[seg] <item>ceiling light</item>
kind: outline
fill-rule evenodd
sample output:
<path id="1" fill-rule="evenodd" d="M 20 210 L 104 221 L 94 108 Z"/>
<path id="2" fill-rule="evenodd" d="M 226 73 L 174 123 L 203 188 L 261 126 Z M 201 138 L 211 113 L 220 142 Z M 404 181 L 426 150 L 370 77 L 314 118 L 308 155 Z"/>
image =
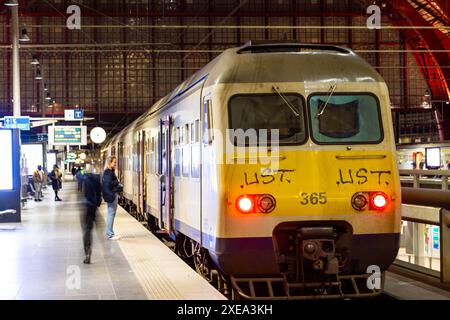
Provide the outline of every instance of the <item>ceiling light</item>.
<path id="1" fill-rule="evenodd" d="M 7 1 L 6 1 L 4 5 L 7 6 L 13 7 L 14 6 L 18 6 L 18 4 L 17 0 L 9 0 Z"/>
<path id="2" fill-rule="evenodd" d="M 40 63 L 38 59 L 37 55 L 33 55 L 32 58 L 32 60 L 30 64 L 35 65 L 39 65 Z"/>
<path id="3" fill-rule="evenodd" d="M 31 41 L 27 33 L 27 29 L 25 28 L 23 28 L 21 34 L 20 39 L 19 37 L 19 41 L 26 42 L 27 42 Z"/>

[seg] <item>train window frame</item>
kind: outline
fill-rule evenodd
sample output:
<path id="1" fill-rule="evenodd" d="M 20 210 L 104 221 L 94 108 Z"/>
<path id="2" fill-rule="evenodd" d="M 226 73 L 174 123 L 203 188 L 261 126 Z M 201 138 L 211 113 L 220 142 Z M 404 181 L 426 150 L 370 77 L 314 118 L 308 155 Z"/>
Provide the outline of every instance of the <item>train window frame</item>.
<path id="1" fill-rule="evenodd" d="M 204 98 L 203 103 L 203 108 L 202 117 L 203 123 L 202 125 L 203 129 L 202 133 L 203 137 L 202 136 L 203 143 L 206 147 L 206 145 L 211 145 L 212 144 L 214 140 L 213 123 L 212 104 L 212 100 L 210 96 Z"/>
<path id="2" fill-rule="evenodd" d="M 285 96 L 289 95 L 290 96 L 295 96 L 299 97 L 302 102 L 302 110 L 303 114 L 299 115 L 304 119 L 302 119 L 304 128 L 304 139 L 300 141 L 293 143 L 285 143 L 279 142 L 279 146 L 299 146 L 304 145 L 308 142 L 310 133 L 309 132 L 309 121 L 307 120 L 308 114 L 307 102 L 304 96 L 298 92 L 294 92 L 290 91 L 286 92 L 282 91 L 281 93 Z M 232 129 L 231 126 L 232 119 L 231 118 L 231 103 L 234 98 L 244 96 L 242 97 L 253 96 L 280 96 L 276 93 L 270 92 L 263 92 L 259 93 L 257 92 L 255 93 L 240 93 L 232 95 L 228 100 L 227 104 L 228 116 L 228 129 Z M 228 135 L 226 139 L 229 139 L 234 146 L 238 146 L 236 141 L 232 141 Z M 246 142 L 245 146 L 247 147 L 248 145 Z M 259 146 L 259 142 L 258 144 L 253 146 Z"/>
<path id="3" fill-rule="evenodd" d="M 315 144 L 320 145 L 374 145 L 379 144 L 383 142 L 385 138 L 384 127 L 384 123 L 382 117 L 381 110 L 380 101 L 377 95 L 371 92 L 351 92 L 337 92 L 333 93 L 333 96 L 369 96 L 373 97 L 376 103 L 377 112 L 379 124 L 380 132 L 380 138 L 375 141 L 345 141 L 327 142 L 323 142 L 319 141 L 314 137 L 313 116 L 311 112 L 311 99 L 315 96 L 321 95 L 323 96 L 327 96 L 331 93 L 327 92 L 313 92 L 309 94 L 307 100 L 308 124 L 311 139 Z"/>

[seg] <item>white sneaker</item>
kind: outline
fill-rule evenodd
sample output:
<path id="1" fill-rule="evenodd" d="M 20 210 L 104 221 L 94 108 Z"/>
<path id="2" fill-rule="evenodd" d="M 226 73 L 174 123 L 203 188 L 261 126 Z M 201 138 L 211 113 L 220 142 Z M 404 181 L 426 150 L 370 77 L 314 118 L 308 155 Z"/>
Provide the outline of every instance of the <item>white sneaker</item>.
<path id="1" fill-rule="evenodd" d="M 116 235 L 113 236 L 108 239 L 111 240 L 119 240 L 122 238 L 120 236 Z"/>

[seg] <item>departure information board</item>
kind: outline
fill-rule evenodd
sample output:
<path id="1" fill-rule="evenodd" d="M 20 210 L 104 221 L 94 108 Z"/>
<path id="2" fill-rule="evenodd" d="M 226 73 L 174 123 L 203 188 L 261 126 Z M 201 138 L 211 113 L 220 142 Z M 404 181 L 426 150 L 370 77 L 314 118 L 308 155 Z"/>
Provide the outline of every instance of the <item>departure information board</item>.
<path id="1" fill-rule="evenodd" d="M 87 130 L 86 126 L 49 126 L 49 143 L 55 145 L 87 145 Z"/>

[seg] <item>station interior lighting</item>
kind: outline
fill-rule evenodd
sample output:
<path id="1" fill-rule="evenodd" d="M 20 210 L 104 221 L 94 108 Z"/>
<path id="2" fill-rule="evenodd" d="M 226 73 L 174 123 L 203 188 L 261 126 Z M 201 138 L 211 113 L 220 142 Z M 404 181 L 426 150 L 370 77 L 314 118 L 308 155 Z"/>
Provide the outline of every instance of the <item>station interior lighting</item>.
<path id="1" fill-rule="evenodd" d="M 19 37 L 19 41 L 23 42 L 27 42 L 31 41 L 31 40 L 28 35 L 27 30 L 26 28 L 23 28 L 21 34 L 20 39 Z"/>
<path id="2" fill-rule="evenodd" d="M 9 0 L 7 1 L 6 1 L 4 5 L 7 6 L 11 7 L 16 6 L 18 6 L 18 4 L 17 0 Z"/>
<path id="3" fill-rule="evenodd" d="M 38 59 L 37 55 L 33 55 L 32 58 L 32 62 L 31 60 L 30 64 L 35 65 L 39 65 L 40 63 Z"/>
<path id="4" fill-rule="evenodd" d="M 39 67 L 36 71 L 36 74 L 35 79 L 37 80 L 41 80 L 43 79 L 42 75 L 41 70 Z"/>

